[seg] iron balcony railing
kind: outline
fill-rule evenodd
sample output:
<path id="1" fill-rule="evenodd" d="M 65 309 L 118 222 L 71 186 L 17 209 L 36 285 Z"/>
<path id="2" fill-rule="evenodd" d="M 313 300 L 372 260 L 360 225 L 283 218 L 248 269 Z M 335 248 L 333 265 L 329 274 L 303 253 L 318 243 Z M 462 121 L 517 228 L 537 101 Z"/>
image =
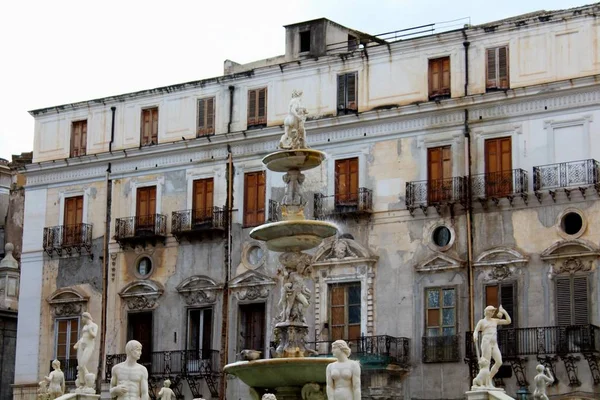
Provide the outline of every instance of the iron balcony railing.
<path id="1" fill-rule="evenodd" d="M 587 325 L 557 326 L 525 328 L 506 328 L 498 329 L 497 334 L 498 344 L 504 358 L 511 358 L 529 355 L 558 355 L 578 353 L 600 353 L 600 327 L 591 324 Z M 472 332 L 467 332 L 466 338 L 466 358 L 476 358 Z"/>
<path id="2" fill-rule="evenodd" d="M 314 204 L 313 213 L 315 219 L 324 219 L 331 216 L 339 215 L 356 214 L 371 213 L 373 208 L 373 201 L 372 190 L 362 187 L 360 187 L 357 193 L 337 194 L 329 196 L 319 193 L 314 193 Z"/>
<path id="3" fill-rule="evenodd" d="M 600 162 L 593 159 L 574 161 L 533 167 L 533 185 L 534 191 L 551 190 L 561 188 L 570 188 L 583 186 L 596 185 L 600 182 Z"/>
<path id="4" fill-rule="evenodd" d="M 51 256 L 55 251 L 59 256 L 65 253 L 69 255 L 74 251 L 80 253 L 85 249 L 89 254 L 92 244 L 92 224 L 78 223 L 80 224 L 63 225 L 44 228 L 43 237 L 43 247 L 47 254 Z"/>
<path id="5" fill-rule="evenodd" d="M 218 375 L 220 370 L 220 358 L 219 351 L 215 350 L 179 350 L 152 352 L 149 357 L 142 357 L 138 362 L 147 368 L 149 375 L 166 377 L 176 375 L 188 376 L 193 375 Z M 126 354 L 110 354 L 106 356 L 106 372 L 105 379 L 108 383 L 111 379 L 112 367 L 126 360 Z"/>
<path id="6" fill-rule="evenodd" d="M 268 217 L 267 222 L 276 222 L 281 220 L 281 207 L 280 203 L 274 200 L 269 200 L 268 213 Z"/>
<path id="7" fill-rule="evenodd" d="M 161 214 L 151 214 L 149 215 L 144 215 L 121 218 L 116 218 L 115 231 L 115 240 L 120 241 L 120 240 L 147 237 L 162 237 L 166 236 L 166 216 Z"/>
<path id="8" fill-rule="evenodd" d="M 226 209 L 221 207 L 214 207 L 206 209 L 192 209 L 172 212 L 172 230 L 173 235 L 177 235 L 200 230 L 215 229 L 225 229 L 227 214 Z"/>
<path id="9" fill-rule="evenodd" d="M 483 199 L 507 197 L 522 196 L 527 194 L 528 188 L 528 176 L 527 171 L 520 169 L 509 170 L 473 175 L 471 182 L 471 189 L 473 197 Z"/>
<path id="10" fill-rule="evenodd" d="M 63 358 L 56 358 L 60 363 L 60 367 L 63 373 L 64 373 L 65 381 L 75 381 L 77 377 L 77 358 L 71 358 L 67 359 Z M 50 360 L 50 373 L 54 370 L 51 363 L 55 360 Z"/>
<path id="11" fill-rule="evenodd" d="M 466 192 L 466 180 L 463 176 L 445 179 L 414 181 L 406 182 L 406 205 L 408 209 L 413 209 L 417 207 L 424 207 L 437 204 L 464 203 Z"/>
<path id="12" fill-rule="evenodd" d="M 403 337 L 394 337 L 386 335 L 380 335 L 378 336 L 362 336 L 358 339 L 346 340 L 351 350 L 351 358 L 360 359 L 363 368 L 368 365 L 375 366 L 379 365 L 396 364 L 402 366 L 408 366 L 410 362 L 410 339 Z M 334 341 L 317 341 L 307 343 L 307 348 L 314 350 L 318 355 L 332 355 L 331 346 Z"/>
<path id="13" fill-rule="evenodd" d="M 456 362 L 460 361 L 459 356 L 459 336 L 455 335 L 450 335 L 448 336 L 444 336 L 422 337 L 422 359 L 423 363 L 433 363 Z"/>

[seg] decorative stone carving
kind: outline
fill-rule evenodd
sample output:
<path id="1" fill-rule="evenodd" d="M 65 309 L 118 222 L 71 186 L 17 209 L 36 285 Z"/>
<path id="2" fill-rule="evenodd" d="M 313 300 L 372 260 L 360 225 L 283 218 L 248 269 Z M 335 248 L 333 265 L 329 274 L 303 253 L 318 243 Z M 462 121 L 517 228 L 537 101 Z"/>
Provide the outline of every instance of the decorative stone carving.
<path id="1" fill-rule="evenodd" d="M 158 299 L 164 291 L 164 289 L 160 283 L 150 280 L 139 280 L 130 283 L 122 289 L 119 295 L 125 302 L 130 310 L 148 310 L 156 308 L 158 305 Z"/>
<path id="2" fill-rule="evenodd" d="M 490 273 L 489 274 L 489 279 L 492 280 L 501 281 L 508 278 L 512 276 L 512 272 L 510 267 L 507 265 L 500 265 L 493 267 Z"/>
<path id="3" fill-rule="evenodd" d="M 268 297 L 272 288 L 276 283 L 273 279 L 255 270 L 251 270 L 243 273 L 232 279 L 229 285 L 237 299 L 241 301 L 250 300 L 264 299 Z"/>
<path id="4" fill-rule="evenodd" d="M 281 295 L 279 305 L 280 313 L 277 319 L 280 322 L 293 322 L 306 323 L 304 312 L 310 303 L 311 292 L 305 285 L 304 280 L 309 277 L 312 271 L 310 267 L 311 263 L 311 256 L 307 254 L 298 252 L 299 253 L 284 253 L 280 255 L 279 260 L 283 268 L 278 269 L 278 275 L 281 281 Z"/>
<path id="5" fill-rule="evenodd" d="M 592 270 L 593 260 L 583 260 L 579 258 L 570 257 L 560 263 L 554 263 L 554 270 L 555 274 L 567 273 L 572 274 L 579 272 L 588 272 Z"/>
<path id="6" fill-rule="evenodd" d="M 434 272 L 452 269 L 458 269 L 464 267 L 464 261 L 460 259 L 450 255 L 447 253 L 438 253 L 433 256 L 418 264 L 417 264 L 415 268 L 417 272 Z"/>
<path id="7" fill-rule="evenodd" d="M 553 275 L 566 273 L 573 274 L 579 272 L 588 272 L 593 270 L 596 261 L 600 253 L 600 249 L 594 244 L 588 241 L 581 239 L 573 239 L 560 241 L 555 243 L 541 253 L 540 258 L 550 264 L 552 268 L 550 274 L 551 279 Z"/>
<path id="8" fill-rule="evenodd" d="M 267 256 L 267 251 L 266 247 L 263 243 L 255 241 L 250 241 L 244 243 L 242 250 L 242 255 L 241 259 L 243 266 L 250 270 L 255 270 L 263 266 L 266 260 Z"/>
<path id="9" fill-rule="evenodd" d="M 11 310 L 18 310 L 18 304 L 19 274 L 19 264 L 12 254 L 14 247 L 10 242 L 5 245 L 5 255 L 0 264 L 0 308 Z"/>
<path id="10" fill-rule="evenodd" d="M 292 90 L 292 98 L 290 101 L 288 109 L 288 114 L 284 120 L 284 133 L 281 138 L 279 144 L 279 148 L 286 150 L 309 148 L 306 143 L 305 126 L 304 126 L 309 112 L 301 105 L 301 99 L 303 92 L 300 90 Z"/>
<path id="11" fill-rule="evenodd" d="M 376 262 L 377 258 L 366 248 L 357 242 L 349 235 L 342 235 L 339 237 L 331 240 L 327 240 L 322 243 L 317 250 L 313 259 L 313 265 L 327 265 L 336 264 L 340 261 L 347 262 Z"/>
<path id="12" fill-rule="evenodd" d="M 186 279 L 182 283 L 177 286 L 177 290 L 183 297 L 187 305 L 197 305 L 210 304 L 215 302 L 217 297 L 217 293 L 223 289 L 222 285 L 217 285 L 215 281 L 205 276 L 196 275 Z"/>
<path id="13" fill-rule="evenodd" d="M 322 389 L 321 385 L 317 383 L 308 383 L 303 386 L 301 391 L 301 395 L 303 400 L 327 400 L 326 396 Z"/>
<path id="14" fill-rule="evenodd" d="M 76 290 L 71 288 L 63 288 L 56 291 L 47 299 L 54 317 L 58 317 L 77 316 L 86 311 L 89 296 L 84 296 Z"/>
<path id="15" fill-rule="evenodd" d="M 326 391 L 328 400 L 361 400 L 361 380 L 360 382 L 361 370 L 360 365 L 357 361 L 349 360 L 351 350 L 345 341 L 341 340 L 337 340 L 332 345 L 332 354 L 336 357 L 337 361 L 328 365 L 326 371 Z"/>
<path id="16" fill-rule="evenodd" d="M 524 267 L 530 259 L 517 250 L 509 247 L 505 247 L 501 246 L 490 249 L 483 252 L 476 258 L 473 264 L 474 267 L 493 267 L 507 265 L 517 267 Z"/>

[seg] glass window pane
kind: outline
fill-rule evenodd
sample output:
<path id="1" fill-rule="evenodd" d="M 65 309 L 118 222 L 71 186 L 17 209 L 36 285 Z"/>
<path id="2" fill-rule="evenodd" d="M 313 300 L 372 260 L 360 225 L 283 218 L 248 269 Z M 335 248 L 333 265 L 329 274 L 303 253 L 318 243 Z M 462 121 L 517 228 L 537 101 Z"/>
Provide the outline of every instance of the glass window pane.
<path id="1" fill-rule="evenodd" d="M 360 306 L 350 306 L 349 309 L 349 323 L 351 324 L 356 323 L 360 323 L 361 321 L 361 310 Z"/>
<path id="2" fill-rule="evenodd" d="M 439 332 L 440 333 L 438 328 L 429 328 L 427 331 L 427 336 L 430 337 L 434 337 L 439 336 Z"/>
<path id="3" fill-rule="evenodd" d="M 447 309 L 443 309 L 442 316 L 442 325 L 445 326 L 454 326 L 455 324 L 455 309 L 453 308 L 449 308 Z"/>
<path id="4" fill-rule="evenodd" d="M 444 307 L 453 307 L 455 304 L 455 290 L 453 289 L 444 289 L 443 292 L 443 299 Z"/>
<path id="5" fill-rule="evenodd" d="M 360 304 L 361 302 L 361 289 L 360 285 L 354 285 L 348 287 L 349 304 Z"/>
<path id="6" fill-rule="evenodd" d="M 430 309 L 428 310 L 427 311 L 427 323 L 428 327 L 439 326 L 440 324 L 440 320 L 439 322 L 440 316 L 439 317 L 440 311 L 441 310 L 437 309 Z"/>
<path id="7" fill-rule="evenodd" d="M 446 327 L 444 328 L 443 329 L 443 336 L 451 336 L 455 335 L 455 328 L 453 327 Z"/>
<path id="8" fill-rule="evenodd" d="M 428 290 L 427 293 L 428 303 L 428 308 L 438 308 L 439 306 L 439 290 L 435 289 L 436 290 Z"/>

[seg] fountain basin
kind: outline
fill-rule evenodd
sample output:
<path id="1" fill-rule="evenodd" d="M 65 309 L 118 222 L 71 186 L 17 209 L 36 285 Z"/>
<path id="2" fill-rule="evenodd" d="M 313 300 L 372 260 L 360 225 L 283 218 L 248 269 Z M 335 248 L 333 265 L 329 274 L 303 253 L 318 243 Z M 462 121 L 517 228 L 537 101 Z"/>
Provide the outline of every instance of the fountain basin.
<path id="1" fill-rule="evenodd" d="M 280 151 L 267 155 L 262 161 L 269 170 L 277 172 L 287 172 L 291 170 L 297 170 L 302 171 L 314 168 L 320 165 L 326 157 L 325 153 L 317 150 L 307 149 L 300 149 L 298 150 L 290 150 Z"/>
<path id="2" fill-rule="evenodd" d="M 241 379 L 244 383 L 253 388 L 267 388 L 272 389 L 282 387 L 301 387 L 307 383 L 313 382 L 323 384 L 326 380 L 326 369 L 329 364 L 337 360 L 334 358 L 308 358 L 300 357 L 298 358 L 283 358 L 265 359 L 254 361 L 245 361 L 229 364 L 224 367 L 224 372 L 236 376 Z"/>
<path id="3" fill-rule="evenodd" d="M 293 220 L 291 221 L 282 221 L 265 224 L 254 228 L 250 233 L 250 237 L 256 240 L 264 241 L 269 250 L 279 252 L 290 252 L 307 250 L 318 246 L 323 240 L 336 234 L 338 230 L 335 224 L 325 221 L 303 220 Z"/>

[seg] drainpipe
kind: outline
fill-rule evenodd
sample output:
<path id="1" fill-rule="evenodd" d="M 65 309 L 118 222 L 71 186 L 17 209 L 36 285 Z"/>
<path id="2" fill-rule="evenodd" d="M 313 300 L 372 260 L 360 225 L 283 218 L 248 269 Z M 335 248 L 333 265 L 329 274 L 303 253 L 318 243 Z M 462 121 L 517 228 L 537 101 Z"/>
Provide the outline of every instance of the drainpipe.
<path id="1" fill-rule="evenodd" d="M 228 144 L 227 149 L 228 153 L 227 174 L 227 208 L 226 212 L 227 218 L 227 247 L 225 257 L 225 279 L 223 293 L 222 318 L 221 347 L 221 367 L 224 367 L 228 362 L 228 355 L 229 337 L 228 333 L 229 317 L 229 301 L 230 295 L 229 282 L 231 274 L 232 237 L 232 221 L 233 199 L 233 162 L 231 148 Z M 224 373 L 220 381 L 219 400 L 225 400 L 227 381 Z M 230 92 L 233 100 L 233 86 L 230 86 Z"/>
<path id="2" fill-rule="evenodd" d="M 234 92 L 235 86 L 231 85 L 227 88 L 229 88 L 230 97 L 229 112 L 229 120 L 228 124 L 227 133 L 231 133 L 231 127 L 233 114 L 234 96 Z"/>
<path id="3" fill-rule="evenodd" d="M 467 172 L 466 193 L 466 207 L 467 211 L 466 216 L 467 240 L 467 266 L 469 290 L 469 321 L 470 331 L 474 331 L 474 298 L 473 265 L 473 222 L 472 199 L 472 164 L 471 141 L 469 121 L 469 110 L 465 108 L 464 113 L 465 161 L 465 171 Z M 466 29 L 463 29 L 462 32 L 464 39 L 463 45 L 465 50 L 465 73 L 464 96 L 468 96 L 469 72 L 469 49 L 470 43 L 467 36 Z"/>
<path id="4" fill-rule="evenodd" d="M 106 211 L 105 228 L 103 244 L 103 257 L 102 261 L 103 265 L 102 274 L 102 309 L 99 356 L 99 364 L 98 373 L 96 377 L 96 386 L 99 390 L 101 387 L 102 378 L 104 375 L 106 349 L 107 315 L 107 302 L 109 259 L 109 254 L 108 250 L 110 231 L 112 195 L 112 181 L 110 177 L 111 169 L 111 163 L 109 163 L 106 172 Z M 113 108 L 113 123 L 114 121 L 114 106 Z"/>
<path id="5" fill-rule="evenodd" d="M 111 136 L 109 144 L 109 153 L 112 153 L 112 145 L 114 140 L 115 122 L 115 116 L 116 108 L 117 107 L 113 106 L 111 108 L 112 115 L 111 130 Z"/>

